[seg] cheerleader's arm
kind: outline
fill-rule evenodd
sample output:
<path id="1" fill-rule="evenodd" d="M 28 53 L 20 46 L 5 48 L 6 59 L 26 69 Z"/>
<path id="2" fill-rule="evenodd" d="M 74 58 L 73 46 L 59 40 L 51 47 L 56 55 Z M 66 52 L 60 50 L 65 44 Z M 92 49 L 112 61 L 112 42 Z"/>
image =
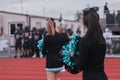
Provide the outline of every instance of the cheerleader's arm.
<path id="1" fill-rule="evenodd" d="M 44 57 L 46 56 L 48 48 L 47 50 L 47 43 L 46 36 L 43 40 L 43 46 L 42 53 Z"/>
<path id="2" fill-rule="evenodd" d="M 78 59 L 76 63 L 77 66 L 80 71 L 84 69 L 85 69 L 87 61 L 89 51 L 88 50 L 88 44 L 86 39 L 81 39 L 80 43 L 79 44 L 79 53 L 81 54 L 78 55 Z"/>

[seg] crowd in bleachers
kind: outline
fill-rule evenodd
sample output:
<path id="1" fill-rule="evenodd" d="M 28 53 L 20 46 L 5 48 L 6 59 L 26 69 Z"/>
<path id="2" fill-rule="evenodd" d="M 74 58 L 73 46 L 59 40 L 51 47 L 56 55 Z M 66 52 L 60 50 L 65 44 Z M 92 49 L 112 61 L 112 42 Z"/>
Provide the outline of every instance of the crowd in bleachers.
<path id="1" fill-rule="evenodd" d="M 104 15 L 105 21 L 105 23 L 107 27 L 120 26 L 120 10 L 114 11 L 116 10 L 110 10 L 108 7 L 108 3 L 106 1 L 104 8 L 104 13 L 105 17 Z"/>

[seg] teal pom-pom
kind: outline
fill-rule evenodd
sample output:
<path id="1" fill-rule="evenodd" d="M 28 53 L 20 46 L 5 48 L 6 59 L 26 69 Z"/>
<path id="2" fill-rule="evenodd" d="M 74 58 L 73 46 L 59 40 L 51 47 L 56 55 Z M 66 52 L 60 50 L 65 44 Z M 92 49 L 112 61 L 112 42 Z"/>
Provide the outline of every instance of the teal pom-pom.
<path id="1" fill-rule="evenodd" d="M 74 60 L 73 59 L 70 54 L 71 51 L 72 53 L 73 51 L 74 55 L 78 55 L 79 54 L 78 50 L 78 46 L 80 45 L 78 45 L 81 38 L 79 35 L 75 34 L 71 36 L 70 41 L 68 44 L 63 46 L 62 48 L 63 48 L 60 54 L 62 57 L 62 62 L 66 65 L 70 67 L 74 66 L 75 64 Z"/>
<path id="2" fill-rule="evenodd" d="M 43 39 L 42 39 L 38 41 L 38 45 L 37 46 L 40 51 L 42 51 L 43 47 Z"/>
<path id="3" fill-rule="evenodd" d="M 42 39 L 38 41 L 38 45 L 37 46 L 40 51 L 40 54 L 39 54 L 41 58 L 45 57 L 47 55 L 42 53 L 43 47 L 43 39 Z"/>

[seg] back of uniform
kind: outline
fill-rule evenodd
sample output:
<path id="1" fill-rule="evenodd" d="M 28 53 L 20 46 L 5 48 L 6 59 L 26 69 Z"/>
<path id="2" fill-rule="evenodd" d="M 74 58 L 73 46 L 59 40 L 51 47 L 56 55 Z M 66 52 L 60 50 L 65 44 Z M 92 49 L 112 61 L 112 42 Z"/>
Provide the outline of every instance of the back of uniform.
<path id="1" fill-rule="evenodd" d="M 32 36 L 33 39 L 36 43 L 39 39 L 39 35 L 38 31 L 33 31 Z"/>
<path id="2" fill-rule="evenodd" d="M 33 53 L 34 51 L 37 55 L 38 57 L 39 48 L 38 50 L 37 45 L 39 38 L 39 34 L 37 30 L 36 30 L 32 32 L 32 36 L 33 44 Z"/>
<path id="3" fill-rule="evenodd" d="M 24 41 L 23 48 L 25 49 L 29 49 L 29 40 L 30 32 L 28 31 L 24 31 L 23 36 L 24 34 Z"/>
<path id="4" fill-rule="evenodd" d="M 16 31 L 14 35 L 15 37 L 15 42 L 16 40 L 15 45 L 15 50 L 18 50 L 18 47 L 21 51 L 22 43 L 22 32 L 20 31 Z"/>

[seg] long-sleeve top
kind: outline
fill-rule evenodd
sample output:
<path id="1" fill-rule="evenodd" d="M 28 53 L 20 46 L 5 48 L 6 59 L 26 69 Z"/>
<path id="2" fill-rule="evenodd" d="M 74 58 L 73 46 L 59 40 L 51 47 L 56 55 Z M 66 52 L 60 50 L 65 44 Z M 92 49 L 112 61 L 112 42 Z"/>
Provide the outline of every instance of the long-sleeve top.
<path id="1" fill-rule="evenodd" d="M 43 44 L 43 48 L 42 52 L 43 54 L 47 54 L 46 59 L 46 68 L 55 68 L 63 66 L 64 65 L 60 63 L 58 56 L 59 53 L 62 48 L 63 45 L 68 44 L 66 43 L 70 40 L 69 39 L 66 35 L 62 33 L 57 33 L 56 31 L 55 35 L 47 35 L 44 37 Z"/>
<path id="2" fill-rule="evenodd" d="M 106 44 L 99 44 L 95 42 L 91 39 L 86 39 L 88 38 L 83 37 L 80 42 L 79 47 L 79 53 L 80 51 L 79 57 L 77 63 L 78 69 L 81 71 L 83 71 L 83 80 L 107 80 L 107 78 L 104 71 L 104 62 L 106 50 Z"/>

